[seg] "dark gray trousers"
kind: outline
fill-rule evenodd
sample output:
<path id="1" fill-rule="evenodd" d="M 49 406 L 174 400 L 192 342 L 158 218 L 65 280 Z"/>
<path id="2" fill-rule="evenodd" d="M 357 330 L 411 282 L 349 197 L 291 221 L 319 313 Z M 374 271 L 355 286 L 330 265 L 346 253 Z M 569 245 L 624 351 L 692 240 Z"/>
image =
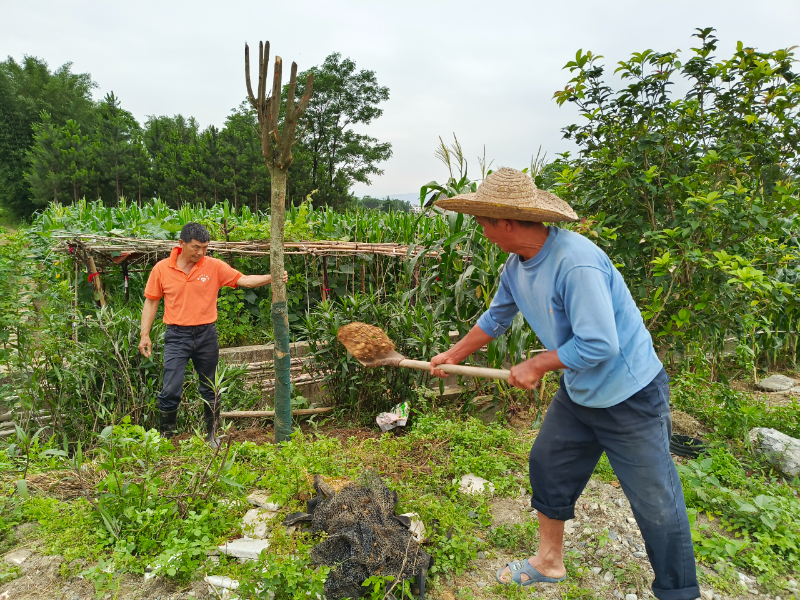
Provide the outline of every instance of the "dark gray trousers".
<path id="1" fill-rule="evenodd" d="M 566 391 L 562 376 L 561 387 L 553 398 L 529 457 L 530 481 L 533 492 L 531 505 L 551 519 L 565 520 L 574 519 L 574 506 L 604 450 L 629 501 L 644 540 L 645 549 L 655 574 L 653 593 L 660 600 L 692 600 L 700 596 L 691 533 L 680 480 L 670 454 L 671 418 L 669 403 L 669 378 L 663 369 L 649 384 L 626 400 L 610 408 L 590 408 L 573 403 Z"/>
<path id="2" fill-rule="evenodd" d="M 213 383 L 219 358 L 219 345 L 216 327 L 214 323 L 205 325 L 189 326 L 168 325 L 165 336 L 163 379 L 162 389 L 158 396 L 159 408 L 162 412 L 171 412 L 178 409 L 180 402 L 186 368 L 190 358 L 199 378 L 199 392 L 206 404 L 213 409 L 218 410 L 214 405 L 214 391 L 209 383 Z"/>

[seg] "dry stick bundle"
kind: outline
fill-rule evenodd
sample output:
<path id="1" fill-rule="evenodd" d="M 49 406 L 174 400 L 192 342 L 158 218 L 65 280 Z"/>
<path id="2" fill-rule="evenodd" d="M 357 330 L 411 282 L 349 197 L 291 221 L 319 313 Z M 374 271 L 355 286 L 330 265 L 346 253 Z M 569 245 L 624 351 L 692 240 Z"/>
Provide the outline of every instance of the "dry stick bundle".
<path id="1" fill-rule="evenodd" d="M 359 322 L 353 322 L 338 329 L 337 338 L 356 359 L 369 360 L 395 349 L 394 343 L 386 335 L 382 329 Z"/>

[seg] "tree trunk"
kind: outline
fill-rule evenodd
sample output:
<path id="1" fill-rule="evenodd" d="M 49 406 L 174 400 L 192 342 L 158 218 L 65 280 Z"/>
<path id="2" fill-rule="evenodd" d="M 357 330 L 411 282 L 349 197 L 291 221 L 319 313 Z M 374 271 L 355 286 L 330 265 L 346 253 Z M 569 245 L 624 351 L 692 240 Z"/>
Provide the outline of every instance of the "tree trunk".
<path id="1" fill-rule="evenodd" d="M 286 287 L 282 279 L 284 268 L 284 235 L 285 201 L 287 182 L 287 171 L 276 166 L 272 171 L 271 202 L 270 272 L 272 280 L 272 299 L 271 312 L 273 325 L 275 384 L 274 395 L 275 417 L 275 443 L 290 441 L 292 429 L 289 332 Z"/>

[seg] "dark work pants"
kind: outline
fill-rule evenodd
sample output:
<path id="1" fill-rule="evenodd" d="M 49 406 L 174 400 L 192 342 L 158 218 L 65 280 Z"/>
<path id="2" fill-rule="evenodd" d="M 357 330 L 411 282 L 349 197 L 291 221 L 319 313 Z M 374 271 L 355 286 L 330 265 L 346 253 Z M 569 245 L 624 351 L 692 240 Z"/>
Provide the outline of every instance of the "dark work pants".
<path id="1" fill-rule="evenodd" d="M 563 381 L 550 406 L 530 454 L 529 464 L 533 507 L 551 519 L 566 520 L 574 518 L 574 506 L 590 477 L 604 450 L 631 505 L 645 543 L 645 548 L 655 574 L 653 593 L 660 600 L 693 600 L 700 596 L 689 523 L 681 484 L 669 451 L 672 424 L 669 403 L 669 378 L 663 369 L 650 384 L 620 404 L 607 408 L 587 408 L 571 401 Z"/>
<path id="2" fill-rule="evenodd" d="M 158 396 L 160 411 L 170 412 L 178 409 L 180 402 L 186 368 L 190 358 L 199 378 L 199 393 L 208 406 L 214 407 L 214 392 L 209 382 L 213 383 L 219 358 L 219 345 L 216 327 L 212 324 L 196 326 L 186 326 L 168 325 L 165 336 L 163 386 Z"/>

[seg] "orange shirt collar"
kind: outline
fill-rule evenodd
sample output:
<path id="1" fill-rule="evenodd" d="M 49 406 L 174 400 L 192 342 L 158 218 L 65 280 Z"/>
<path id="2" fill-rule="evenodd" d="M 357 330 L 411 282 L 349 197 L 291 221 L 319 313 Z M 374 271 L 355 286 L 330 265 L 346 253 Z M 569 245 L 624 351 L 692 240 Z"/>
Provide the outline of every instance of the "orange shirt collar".
<path id="1" fill-rule="evenodd" d="M 177 256 L 183 252 L 180 246 L 173 248 L 170 255 L 169 260 L 169 266 L 175 269 L 180 270 L 177 264 Z M 190 273 L 196 268 L 201 268 L 205 260 L 206 256 L 203 256 L 193 267 Z"/>

